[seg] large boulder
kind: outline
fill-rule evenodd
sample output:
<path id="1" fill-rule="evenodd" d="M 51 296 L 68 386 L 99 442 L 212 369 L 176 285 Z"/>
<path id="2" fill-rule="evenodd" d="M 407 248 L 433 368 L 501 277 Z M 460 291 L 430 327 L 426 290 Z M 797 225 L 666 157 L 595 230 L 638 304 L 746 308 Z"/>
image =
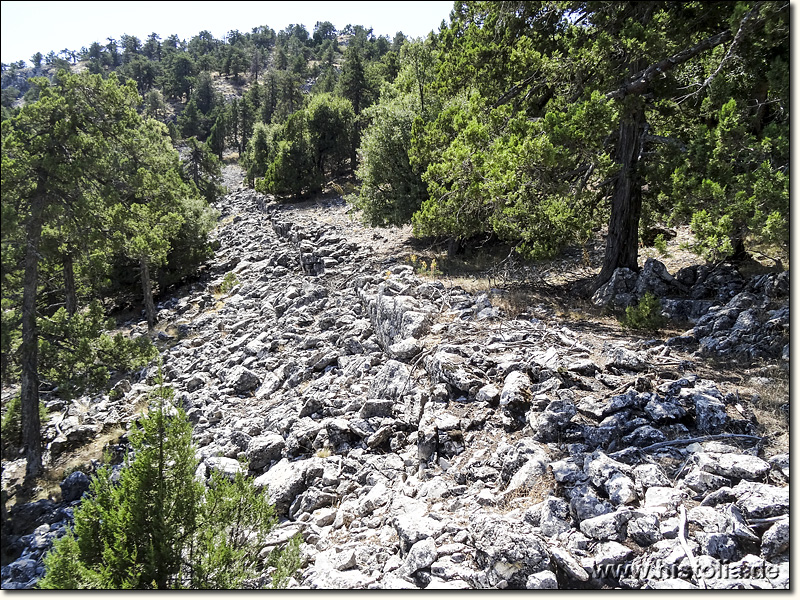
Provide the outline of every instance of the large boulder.
<path id="1" fill-rule="evenodd" d="M 411 389 L 411 370 L 404 364 L 395 360 L 388 360 L 380 369 L 374 378 L 370 386 L 369 393 L 373 398 L 386 399 L 398 399 Z"/>
<path id="2" fill-rule="evenodd" d="M 266 487 L 271 502 L 275 504 L 276 510 L 279 516 L 287 516 L 291 505 L 295 498 L 310 487 L 323 473 L 323 465 L 321 459 L 315 457 L 308 459 L 291 462 L 285 458 L 280 461 L 269 470 L 254 481 L 254 486 L 259 489 Z"/>
<path id="3" fill-rule="evenodd" d="M 410 338 L 421 339 L 428 331 L 430 327 L 429 311 L 416 299 L 410 296 L 402 295 L 390 296 L 384 295 L 385 285 L 379 286 L 378 296 L 369 302 L 368 309 L 378 342 L 385 351 L 389 351 L 390 347 L 397 342 Z"/>
<path id="4" fill-rule="evenodd" d="M 505 518 L 501 515 L 487 512 L 477 512 L 470 516 L 469 527 L 476 550 L 476 563 L 484 570 L 486 587 L 496 587 L 504 581 L 504 586 L 514 589 L 525 589 L 531 576 L 551 569 L 550 558 L 546 545 L 534 535 L 531 525 Z"/>
<path id="5" fill-rule="evenodd" d="M 226 383 L 233 388 L 234 392 L 240 394 L 251 392 L 260 386 L 261 380 L 255 373 L 241 365 L 236 365 L 230 372 L 226 378 Z"/>
<path id="6" fill-rule="evenodd" d="M 635 296 L 639 298 L 643 297 L 648 292 L 660 298 L 680 292 L 684 292 L 688 291 L 686 287 L 673 277 L 667 270 L 664 264 L 653 258 L 648 258 L 639 273 L 634 290 Z"/>
<path id="7" fill-rule="evenodd" d="M 611 310 L 622 310 L 633 303 L 635 299 L 635 291 L 638 277 L 636 273 L 630 269 L 622 267 L 615 270 L 608 282 L 596 290 L 592 297 L 592 302 L 596 307 Z"/>
<path id="8" fill-rule="evenodd" d="M 60 485 L 61 491 L 62 501 L 67 503 L 80 499 L 83 494 L 89 490 L 90 486 L 90 480 L 87 475 L 80 471 L 75 471 L 68 476 Z"/>

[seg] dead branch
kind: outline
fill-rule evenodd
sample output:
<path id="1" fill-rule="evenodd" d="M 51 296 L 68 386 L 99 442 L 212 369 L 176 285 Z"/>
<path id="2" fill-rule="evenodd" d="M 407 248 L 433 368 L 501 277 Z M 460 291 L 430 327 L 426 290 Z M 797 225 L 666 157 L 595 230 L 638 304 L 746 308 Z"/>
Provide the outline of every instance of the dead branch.
<path id="1" fill-rule="evenodd" d="M 717 77 L 722 70 L 724 66 L 733 55 L 733 51 L 740 43 L 744 36 L 745 32 L 754 28 L 761 20 L 751 21 L 752 16 L 757 14 L 764 2 L 756 2 L 750 10 L 745 15 L 741 21 L 737 32 L 725 55 L 718 65 L 714 72 L 693 92 L 677 100 L 678 105 L 686 100 L 698 94 L 704 89 Z"/>
<path id="2" fill-rule="evenodd" d="M 700 443 L 710 441 L 725 439 L 738 439 L 756 442 L 762 441 L 762 438 L 757 436 L 741 434 L 717 434 L 694 438 L 686 438 L 660 442 L 641 448 L 642 451 L 651 451 L 665 447 L 687 445 L 694 443 Z"/>
<path id="3" fill-rule="evenodd" d="M 683 50 L 675 54 L 649 66 L 632 76 L 628 82 L 606 94 L 606 99 L 621 99 L 628 95 L 644 93 L 652 80 L 661 74 L 665 73 L 686 62 L 695 56 L 727 41 L 732 35 L 730 30 L 725 30 L 703 40 L 694 46 Z"/>
<path id="4" fill-rule="evenodd" d="M 706 589 L 706 585 L 704 580 L 701 576 L 698 568 L 696 560 L 689 546 L 686 538 L 687 518 L 685 506 L 681 505 L 680 508 L 680 521 L 678 531 L 678 535 L 680 543 L 689 561 L 690 565 L 699 585 L 702 589 Z"/>

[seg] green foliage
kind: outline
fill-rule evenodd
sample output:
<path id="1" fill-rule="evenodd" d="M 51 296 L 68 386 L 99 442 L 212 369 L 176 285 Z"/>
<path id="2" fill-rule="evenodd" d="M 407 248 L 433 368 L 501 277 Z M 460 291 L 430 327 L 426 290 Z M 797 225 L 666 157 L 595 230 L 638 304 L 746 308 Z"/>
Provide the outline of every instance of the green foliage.
<path id="1" fill-rule="evenodd" d="M 226 274 L 218 288 L 218 292 L 222 294 L 226 294 L 240 283 L 238 278 L 235 273 L 231 272 Z"/>
<path id="2" fill-rule="evenodd" d="M 698 126 L 683 162 L 672 173 L 673 194 L 678 199 L 670 215 L 673 221 L 689 220 L 697 240 L 694 250 L 713 261 L 733 253 L 738 245 L 747 238 L 781 246 L 788 244 L 789 184 L 788 171 L 788 122 L 774 122 L 756 134 L 747 127 L 748 113 L 732 98 L 723 104 L 715 115 L 717 122 L 715 127 Z"/>
<path id="3" fill-rule="evenodd" d="M 40 90 L 38 101 L 25 105 L 16 116 L 2 123 L 3 310 L 9 312 L 3 324 L 20 327 L 19 351 L 10 357 L 20 365 L 23 426 L 28 475 L 36 475 L 41 467 L 40 432 L 36 417 L 39 377 L 60 383 L 64 394 L 79 394 L 81 386 L 104 386 L 109 367 L 128 368 L 146 354 L 146 349 L 133 347 L 121 338 L 96 337 L 103 321 L 99 309 L 71 318 L 66 315 L 79 313 L 78 300 L 102 297 L 111 266 L 127 261 L 128 272 L 133 261 L 138 271 L 149 327 L 154 324 L 151 268 L 155 270 L 176 259 L 184 275 L 197 264 L 191 261 L 204 253 L 210 216 L 194 185 L 181 179 L 179 157 L 162 123 L 142 117 L 136 112 L 142 101 L 132 80 L 122 86 L 114 73 L 105 78 L 87 73 L 73 74 L 61 70 L 51 83 L 41 78 L 33 84 Z M 15 350 L 16 333 L 2 336 L 3 350 Z M 182 243 L 200 249 L 180 253 Z M 4 376 L 14 369 L 3 360 Z M 66 310 L 54 313 L 54 307 L 64 304 Z M 18 249 L 5 252 L 22 241 Z M 37 351 L 41 334 L 41 357 Z"/>
<path id="4" fill-rule="evenodd" d="M 171 390 L 160 383 L 148 413 L 130 433 L 133 451 L 115 484 L 108 468 L 100 469 L 91 484 L 90 494 L 75 511 L 73 530 L 57 541 L 45 558 L 45 575 L 38 585 L 44 589 L 172 589 L 176 588 L 227 589 L 239 587 L 244 579 L 255 576 L 259 569 L 259 552 L 276 520 L 265 491 L 257 491 L 250 480 L 240 472 L 231 480 L 214 473 L 207 486 L 193 477 L 198 463 L 191 440 L 191 425 L 181 409 L 171 404 Z M 284 577 L 294 572 L 298 565 L 296 542 L 285 555 L 278 551 L 272 559 Z"/>
<path id="5" fill-rule="evenodd" d="M 319 94 L 314 96 L 304 110 L 309 114 L 307 124 L 317 172 L 324 176 L 335 175 L 342 171 L 345 163 L 352 156 L 355 119 L 353 107 L 348 100 L 328 94 Z"/>
<path id="6" fill-rule="evenodd" d="M 283 126 L 257 125 L 247 148 L 243 161 L 250 180 L 255 182 L 257 190 L 279 196 L 291 196 L 295 198 L 320 190 L 326 178 L 338 174 L 351 156 L 355 116 L 351 105 L 347 100 L 327 94 L 321 94 L 314 97 L 306 107 L 291 114 Z M 262 174 L 263 180 L 255 181 Z"/>
<path id="7" fill-rule="evenodd" d="M 653 247 L 659 251 L 662 256 L 670 256 L 667 248 L 667 243 L 665 239 L 663 234 L 659 233 L 655 238 L 653 243 Z"/>
<path id="8" fill-rule="evenodd" d="M 455 4 L 451 24 L 424 44 L 407 44 L 400 53 L 403 64 L 392 86 L 386 86 L 375 114 L 385 115 L 402 94 L 415 94 L 420 118 L 412 120 L 413 135 L 390 150 L 393 132 L 378 119 L 370 119 L 362 141 L 361 206 L 369 223 L 381 224 L 413 221 L 416 234 L 465 238 L 491 232 L 529 257 L 547 257 L 566 244 L 583 239 L 610 217 L 611 197 L 614 201 L 617 247 L 635 248 L 640 213 L 649 221 L 688 221 L 703 208 L 708 214 L 695 220 L 704 252 L 717 255 L 747 239 L 782 244 L 788 242 L 788 12 L 778 4 L 724 3 L 711 15 L 699 3 L 467 2 Z M 348 49 L 340 89 L 364 89 L 357 61 L 364 54 L 354 39 Z M 754 19 L 732 47 L 720 45 L 700 50 L 700 40 L 722 40 L 721 32 L 735 36 L 745 14 L 752 10 Z M 632 85 L 632 74 L 658 62 L 659 77 Z M 611 263 L 635 261 L 635 252 L 611 256 Z M 642 122 L 645 131 L 623 135 L 627 124 Z M 414 191 L 401 188 L 396 172 L 404 172 Z M 420 199 L 416 193 L 420 177 L 425 188 Z"/>
<path id="9" fill-rule="evenodd" d="M 221 178 L 221 165 L 218 157 L 212 150 L 209 144 L 201 142 L 196 137 L 191 137 L 186 140 L 187 148 L 181 167 L 183 178 L 191 181 L 208 203 L 213 202 L 224 193 L 224 188 L 216 182 Z"/>
<path id="10" fill-rule="evenodd" d="M 163 122 L 166 118 L 167 114 L 167 106 L 161 91 L 153 89 L 147 92 L 144 97 L 144 112 L 145 116 L 158 120 Z"/>
<path id="11" fill-rule="evenodd" d="M 621 320 L 622 325 L 626 328 L 635 330 L 658 331 L 666 325 L 666 320 L 661 311 L 662 307 L 659 298 L 649 292 L 645 293 L 636 306 L 627 306 L 625 315 Z"/>
<path id="12" fill-rule="evenodd" d="M 697 211 L 692 217 L 691 227 L 696 239 L 691 249 L 711 260 L 717 260 L 721 257 L 733 253 L 733 247 L 731 240 L 733 233 L 733 223 L 730 215 L 723 215 L 718 219 L 713 219 L 705 209 Z"/>
<path id="13" fill-rule="evenodd" d="M 3 383 L 15 375 L 14 370 L 15 363 L 14 358 L 21 342 L 20 316 L 19 304 L 10 298 L 5 297 L 5 289 L 0 314 L 2 321 L 2 326 L 0 329 L 0 351 L 2 354 L 2 362 L 0 370 Z"/>
<path id="14" fill-rule="evenodd" d="M 257 123 L 253 133 L 248 142 L 246 151 L 241 157 L 241 165 L 246 171 L 250 185 L 254 185 L 257 178 L 263 177 L 268 167 L 275 157 L 281 129 L 280 126 Z"/>
<path id="15" fill-rule="evenodd" d="M 408 223 L 428 196 L 427 186 L 422 179 L 424 168 L 422 161 L 412 162 L 412 135 L 416 123 L 421 123 L 422 116 L 419 98 L 413 89 L 404 90 L 400 83 L 395 86 L 386 86 L 379 102 L 364 111 L 363 117 L 368 124 L 363 133 L 358 153 L 361 157 L 361 163 L 356 174 L 361 183 L 359 195 L 356 204 L 362 211 L 364 220 L 371 225 L 389 226 Z"/>
<path id="16" fill-rule="evenodd" d="M 129 338 L 120 333 L 111 336 L 108 331 L 114 328 L 113 320 L 107 319 L 99 301 L 93 301 L 86 310 L 70 317 L 62 307 L 50 317 L 40 320 L 39 354 L 40 358 L 40 377 L 57 386 L 60 397 L 71 398 L 85 392 L 107 389 L 111 371 L 126 372 L 143 366 L 155 357 L 157 352 L 147 337 Z"/>
<path id="17" fill-rule="evenodd" d="M 257 183 L 256 190 L 281 196 L 288 196 L 297 199 L 306 193 L 314 192 L 320 190 L 323 183 L 322 176 L 317 170 L 314 158 L 313 148 L 307 121 L 308 116 L 305 111 L 298 111 L 290 116 L 282 130 L 282 135 L 276 147 L 275 157 L 268 167 L 263 179 Z"/>
<path id="18" fill-rule="evenodd" d="M 613 167 L 612 159 L 602 151 L 603 140 L 609 134 L 614 115 L 612 107 L 598 94 L 563 111 L 550 111 L 544 118 L 531 122 L 521 114 L 511 116 L 507 105 L 489 111 L 479 96 L 474 93 L 469 96 L 461 95 L 446 105 L 435 122 L 419 132 L 414 141 L 416 155 L 431 160 L 424 174 L 430 195 L 413 219 L 415 233 L 422 235 L 448 235 L 463 239 L 482 233 L 492 233 L 516 246 L 521 254 L 536 258 L 552 255 L 566 243 L 585 238 L 596 223 L 591 217 L 590 208 L 594 205 L 592 187 L 608 176 Z"/>
<path id="19" fill-rule="evenodd" d="M 344 62 L 341 75 L 339 81 L 339 94 L 350 101 L 357 116 L 360 112 L 370 104 L 370 92 L 361 55 L 361 48 L 354 43 L 349 45 L 345 53 Z"/>
<path id="20" fill-rule="evenodd" d="M 298 533 L 290 539 L 284 548 L 272 552 L 268 559 L 268 565 L 276 568 L 272 575 L 272 587 L 275 589 L 285 589 L 290 578 L 294 576 L 301 561 L 300 556 L 300 546 L 303 540 L 302 535 Z"/>
<path id="21" fill-rule="evenodd" d="M 22 442 L 21 417 L 21 411 L 20 398 L 19 394 L 15 394 L 7 403 L 0 425 L 0 432 L 2 435 L 3 450 L 15 448 L 19 448 Z M 40 422 L 45 423 L 47 420 L 48 412 L 43 402 L 39 402 L 39 414 Z"/>

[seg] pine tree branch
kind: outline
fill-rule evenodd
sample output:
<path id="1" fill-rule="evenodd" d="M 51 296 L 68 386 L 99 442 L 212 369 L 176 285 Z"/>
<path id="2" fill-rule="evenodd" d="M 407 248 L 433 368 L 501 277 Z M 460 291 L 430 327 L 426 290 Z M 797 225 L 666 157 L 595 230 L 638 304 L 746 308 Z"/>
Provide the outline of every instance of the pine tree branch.
<path id="1" fill-rule="evenodd" d="M 702 53 L 728 41 L 733 35 L 729 28 L 703 40 L 697 44 L 649 66 L 632 76 L 628 82 L 606 94 L 606 99 L 621 99 L 628 95 L 641 94 L 645 92 L 651 82 L 659 75 L 667 72 Z M 724 65 L 733 54 L 733 50 L 737 47 L 746 34 L 751 32 L 766 21 L 766 17 L 753 18 L 765 3 L 763 0 L 756 2 L 753 6 L 743 17 L 731 46 L 713 74 L 694 92 L 680 99 L 679 103 L 687 98 L 698 93 L 709 84 L 719 73 Z M 787 6 L 784 4 L 778 11 L 782 10 Z"/>
<path id="2" fill-rule="evenodd" d="M 492 106 L 493 109 L 505 104 L 517 95 L 530 83 L 540 74 L 538 70 L 519 83 L 515 85 L 502 95 Z"/>
<path id="3" fill-rule="evenodd" d="M 606 99 L 621 99 L 628 95 L 636 95 L 644 93 L 653 79 L 659 75 L 665 73 L 686 62 L 698 54 L 715 47 L 727 41 L 732 35 L 730 30 L 725 30 L 703 40 L 694 46 L 683 50 L 671 56 L 649 66 L 632 76 L 629 81 L 616 89 L 606 93 Z"/>
<path id="4" fill-rule="evenodd" d="M 703 82 L 697 90 L 677 100 L 678 105 L 679 104 L 696 95 L 709 86 L 712 81 L 717 77 L 722 70 L 724 66 L 733 55 L 733 52 L 740 43 L 743 38 L 746 31 L 751 30 L 764 19 L 759 19 L 755 21 L 750 20 L 758 11 L 765 2 L 760 1 L 755 3 L 751 10 L 747 12 L 740 22 L 739 28 L 734 38 L 725 55 L 718 65 L 714 72 Z"/>

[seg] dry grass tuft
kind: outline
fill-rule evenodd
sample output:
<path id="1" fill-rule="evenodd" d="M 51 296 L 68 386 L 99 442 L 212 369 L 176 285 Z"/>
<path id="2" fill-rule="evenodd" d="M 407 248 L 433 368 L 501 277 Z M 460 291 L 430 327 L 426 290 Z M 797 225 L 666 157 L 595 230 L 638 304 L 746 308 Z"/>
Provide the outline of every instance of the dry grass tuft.
<path id="1" fill-rule="evenodd" d="M 515 509 L 526 509 L 535 505 L 543 501 L 555 491 L 556 487 L 556 482 L 551 470 L 549 469 L 531 486 L 524 486 L 504 494 L 499 498 L 496 507 L 499 512 L 505 513 Z"/>
<path id="2" fill-rule="evenodd" d="M 752 403 L 752 409 L 757 421 L 757 430 L 759 435 L 765 437 L 764 453 L 767 457 L 784 452 L 789 448 L 789 405 L 790 399 L 788 377 L 775 377 L 763 381 L 759 380 L 750 386 L 753 390 Z"/>

